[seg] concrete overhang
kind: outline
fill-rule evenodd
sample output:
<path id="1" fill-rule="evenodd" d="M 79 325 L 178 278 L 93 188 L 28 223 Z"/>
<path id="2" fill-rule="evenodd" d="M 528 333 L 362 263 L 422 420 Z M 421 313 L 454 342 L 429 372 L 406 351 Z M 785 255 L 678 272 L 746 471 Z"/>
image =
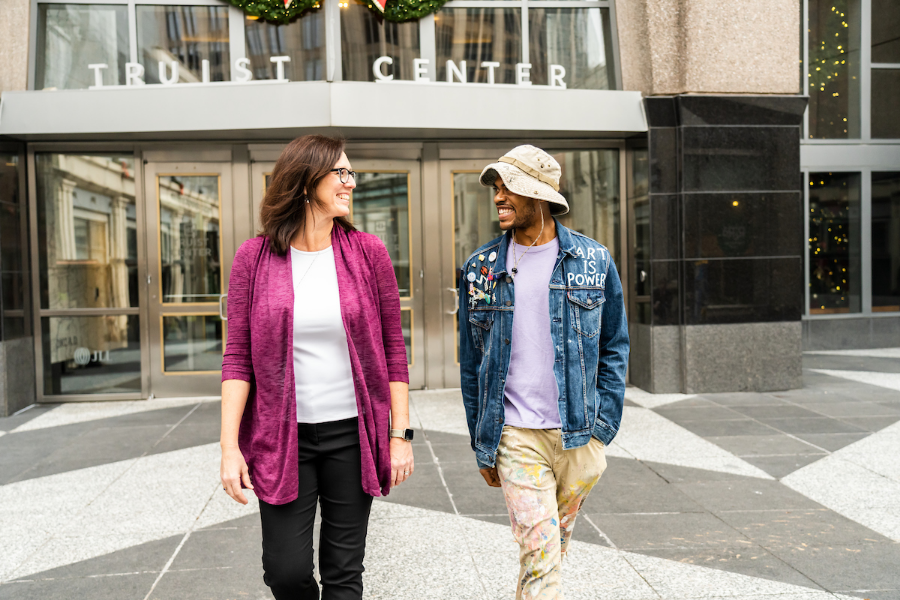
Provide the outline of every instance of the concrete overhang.
<path id="1" fill-rule="evenodd" d="M 143 140 L 281 139 L 312 132 L 338 132 L 351 139 L 479 139 L 503 137 L 566 138 L 630 137 L 648 131 L 640 92 L 596 90 L 566 90 L 537 86 L 395 82 L 387 83 L 345 82 L 302 82 L 290 83 L 262 81 L 244 84 L 230 83 L 159 85 L 136 87 L 117 86 L 91 90 L 5 92 L 0 100 L 0 136 L 26 141 Z"/>

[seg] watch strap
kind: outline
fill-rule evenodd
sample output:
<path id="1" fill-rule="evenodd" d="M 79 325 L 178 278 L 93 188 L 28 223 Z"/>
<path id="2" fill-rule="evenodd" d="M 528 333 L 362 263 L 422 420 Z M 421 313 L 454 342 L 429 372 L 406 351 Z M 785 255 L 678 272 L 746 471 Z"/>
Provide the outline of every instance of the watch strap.
<path id="1" fill-rule="evenodd" d="M 390 429 L 389 432 L 391 438 L 400 438 L 410 442 L 413 440 L 414 430 L 410 429 Z"/>

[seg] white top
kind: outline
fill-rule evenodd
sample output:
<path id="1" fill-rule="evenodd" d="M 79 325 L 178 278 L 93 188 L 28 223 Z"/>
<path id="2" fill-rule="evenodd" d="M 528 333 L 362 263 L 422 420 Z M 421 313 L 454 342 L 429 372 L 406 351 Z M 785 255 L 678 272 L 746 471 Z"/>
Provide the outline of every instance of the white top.
<path id="1" fill-rule="evenodd" d="M 293 329 L 293 355 L 298 423 L 320 423 L 357 417 L 358 413 L 346 333 L 342 322 L 337 278 L 333 247 L 317 252 L 302 252 L 291 247 L 291 262 L 294 296 Z"/>

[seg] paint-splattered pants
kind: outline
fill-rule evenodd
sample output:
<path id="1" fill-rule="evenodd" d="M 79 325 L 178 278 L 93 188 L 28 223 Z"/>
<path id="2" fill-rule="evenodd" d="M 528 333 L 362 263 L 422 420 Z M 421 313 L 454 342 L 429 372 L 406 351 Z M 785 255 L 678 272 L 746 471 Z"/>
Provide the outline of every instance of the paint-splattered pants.
<path id="1" fill-rule="evenodd" d="M 606 468 L 604 444 L 593 437 L 587 445 L 576 449 L 564 450 L 559 429 L 540 430 L 504 426 L 497 454 L 497 468 L 510 517 L 513 535 L 520 546 L 520 570 L 516 600 L 557 600 L 562 598 L 560 583 L 560 568 L 579 508 Z"/>

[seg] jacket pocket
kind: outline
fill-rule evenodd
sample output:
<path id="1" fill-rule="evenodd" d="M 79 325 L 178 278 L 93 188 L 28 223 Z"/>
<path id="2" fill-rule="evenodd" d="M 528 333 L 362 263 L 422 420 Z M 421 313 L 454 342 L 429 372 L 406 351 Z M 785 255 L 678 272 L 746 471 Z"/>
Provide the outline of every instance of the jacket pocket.
<path id="1" fill-rule="evenodd" d="M 574 330 L 581 335 L 589 338 L 594 337 L 600 332 L 602 305 L 605 301 L 604 291 L 600 290 L 574 290 L 568 292 L 567 297 L 570 309 L 570 321 Z"/>
<path id="2" fill-rule="evenodd" d="M 468 317 L 472 336 L 476 347 L 483 352 L 485 345 L 485 341 L 488 336 L 492 325 L 494 311 L 490 310 L 470 310 Z"/>

